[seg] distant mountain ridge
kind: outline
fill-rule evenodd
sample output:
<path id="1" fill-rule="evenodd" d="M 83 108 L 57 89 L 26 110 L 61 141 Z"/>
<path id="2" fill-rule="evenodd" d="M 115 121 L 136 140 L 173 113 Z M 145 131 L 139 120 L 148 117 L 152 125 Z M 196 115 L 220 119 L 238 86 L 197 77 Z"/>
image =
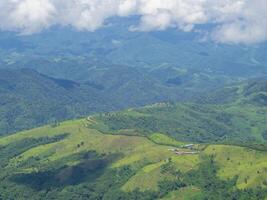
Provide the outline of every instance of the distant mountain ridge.
<path id="1" fill-rule="evenodd" d="M 189 86 L 188 90 L 185 85 L 173 86 L 165 85 L 164 81 L 158 80 L 139 70 L 129 67 L 116 67 L 102 69 L 98 68 L 91 71 L 88 81 L 77 82 L 77 81 L 51 77 L 37 72 L 31 69 L 0 69 L 0 135 L 11 133 L 15 131 L 26 129 L 45 124 L 63 120 L 85 116 L 91 113 L 112 111 L 130 107 L 142 106 L 153 103 L 172 100 L 175 101 L 189 98 L 192 92 Z"/>
<path id="2" fill-rule="evenodd" d="M 240 82 L 241 83 L 235 84 L 230 85 L 232 86 L 227 86 L 223 88 L 217 89 L 215 90 L 200 96 L 201 97 L 196 97 L 197 101 L 195 102 L 209 103 L 213 104 L 238 103 L 236 102 L 243 103 L 249 103 L 258 105 L 267 106 L 267 76 L 266 78 L 262 77 L 263 78 L 252 79 Z"/>
<path id="3" fill-rule="evenodd" d="M 18 70 L 4 69 L 0 69 L 0 135 L 11 133 L 16 131 L 30 128 L 57 121 L 85 116 L 92 113 L 112 111 L 126 108 L 146 105 L 159 102 L 166 102 L 170 101 L 174 102 L 178 100 L 189 99 L 194 100 L 190 87 L 185 85 L 172 86 L 161 84 L 157 80 L 147 79 L 140 72 L 126 68 L 122 71 L 119 67 L 116 72 L 114 68 L 108 72 L 94 73 L 88 82 L 78 82 L 70 80 L 60 79 L 47 76 L 30 69 L 16 69 Z M 197 103 L 222 104 L 239 101 L 266 106 L 266 79 L 260 79 L 246 82 L 214 91 L 197 98 Z M 174 79 L 175 84 L 178 82 Z"/>
<path id="4" fill-rule="evenodd" d="M 260 79 L 254 79 L 213 91 L 192 99 L 184 103 L 182 102 L 160 103 L 139 108 L 106 114 L 96 115 L 96 121 L 100 121 L 97 125 L 102 132 L 128 133 L 128 129 L 134 132 L 136 131 L 145 135 L 149 135 L 153 132 L 159 132 L 164 133 L 178 140 L 183 141 L 222 143 L 243 145 L 258 144 L 264 144 L 263 148 L 267 150 L 267 142 L 266 138 L 267 126 L 267 79 L 264 78 Z"/>
<path id="5" fill-rule="evenodd" d="M 98 94 L 97 90 L 87 85 L 82 85 L 73 81 L 56 79 L 40 74 L 33 70 L 25 69 L 19 70 L 0 70 L 0 97 L 1 101 L 0 106 L 0 134 L 5 134 L 19 130 L 26 129 L 47 123 L 51 123 L 54 121 L 78 117 L 86 114 L 105 110 L 105 105 L 112 111 L 112 104 L 108 101 L 106 101 L 102 94 Z"/>

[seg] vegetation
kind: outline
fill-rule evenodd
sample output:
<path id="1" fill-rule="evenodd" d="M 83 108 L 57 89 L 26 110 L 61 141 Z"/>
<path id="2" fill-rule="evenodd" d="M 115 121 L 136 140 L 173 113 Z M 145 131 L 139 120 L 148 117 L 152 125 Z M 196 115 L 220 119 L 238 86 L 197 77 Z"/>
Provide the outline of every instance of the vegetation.
<path id="1" fill-rule="evenodd" d="M 180 142 L 178 141 L 172 138 L 171 138 L 164 134 L 158 133 L 154 133 L 150 135 L 147 137 L 155 143 L 165 145 L 174 146 L 179 147 L 184 145 L 186 143 Z"/>
<path id="2" fill-rule="evenodd" d="M 112 132 L 115 134 L 123 134 L 124 130 L 134 130 L 140 134 L 159 141 L 160 140 L 167 145 L 169 143 L 176 146 L 172 141 L 164 141 L 167 139 L 155 135 L 155 132 L 163 133 L 180 141 L 188 142 L 207 143 L 218 143 L 237 144 L 243 146 L 249 146 L 260 149 L 267 149 L 266 142 L 262 134 L 267 130 L 267 125 L 266 121 L 267 109 L 266 107 L 258 106 L 245 103 L 237 104 L 225 104 L 221 105 L 203 104 L 202 105 L 198 104 L 180 103 L 176 104 L 167 103 L 163 103 L 138 109 L 124 111 L 97 115 L 93 118 L 98 122 L 92 126 L 103 132 Z"/>
<path id="3" fill-rule="evenodd" d="M 105 112 L 132 107 L 142 106 L 158 102 L 187 100 L 193 96 L 198 96 L 203 93 L 237 81 L 261 76 L 267 72 L 266 67 L 267 60 L 264 52 L 267 45 L 260 45 L 256 48 L 249 48 L 245 49 L 239 46 L 225 45 L 216 45 L 208 42 L 204 44 L 196 43 L 194 39 L 194 33 L 188 35 L 171 29 L 163 33 L 159 32 L 147 33 L 128 32 L 128 26 L 137 19 L 120 20 L 111 19 L 112 26 L 108 26 L 100 31 L 85 33 L 76 32 L 67 28 L 56 28 L 45 33 L 17 37 L 15 33 L 5 32 L 0 32 L 0 94 L 0 135 L 4 135 L 58 121 L 82 117 L 97 112 Z M 266 103 L 266 96 L 265 92 L 260 92 L 251 99 L 258 105 Z M 219 101 L 227 96 L 228 101 L 233 95 L 234 91 L 224 90 L 228 92 L 217 94 L 215 99 Z M 257 83 L 256 87 L 247 88 L 250 92 L 258 88 Z"/>
<path id="4" fill-rule="evenodd" d="M 1 158 L 0 185 L 1 199 L 107 199 L 111 200 L 122 199 L 172 199 L 178 195 L 182 199 L 263 199 L 267 196 L 265 183 L 266 177 L 266 152 L 228 145 L 210 145 L 195 155 L 177 155 L 169 149 L 171 144 L 183 144 L 160 134 L 152 134 L 156 143 L 150 138 L 132 135 L 110 134 L 104 134 L 94 129 L 88 127 L 92 126 L 93 120 L 82 119 L 80 120 L 63 122 L 55 126 L 47 126 L 19 133 L 0 139 L 0 154 Z M 158 144 L 157 138 L 163 138 L 166 145 Z M 250 173 L 250 178 L 245 176 Z M 233 171 L 232 167 L 238 169 Z"/>
<path id="5" fill-rule="evenodd" d="M 189 98 L 182 94 L 184 90 L 184 86 L 170 87 L 163 84 L 148 75 L 142 75 L 143 71 L 129 67 L 124 67 L 123 70 L 119 67 L 115 66 L 110 66 L 107 72 L 103 69 L 103 74 L 98 74 L 101 69 L 95 71 L 90 74 L 96 76 L 90 78 L 90 81 L 75 81 L 63 79 L 56 79 L 39 73 L 33 70 L 27 69 L 19 69 L 15 70 L 5 69 L 0 69 L 0 96 L 1 100 L 0 107 L 0 135 L 4 135 L 50 123 L 54 123 L 58 121 L 62 121 L 68 119 L 83 117 L 89 114 L 100 112 L 104 112 L 122 109 L 128 107 L 132 107 L 141 106 L 159 101 L 169 100 L 179 100 Z"/>
<path id="6" fill-rule="evenodd" d="M 162 32 L 144 32 L 128 31 L 129 24 L 135 24 L 135 17 L 124 20 L 115 18 L 105 21 L 109 25 L 94 32 L 76 32 L 67 28 L 54 27 L 42 33 L 17 37 L 14 33 L 0 31 L 0 200 L 74 200 L 158 200 L 267 200 L 267 194 L 267 106 L 267 81 L 261 76 L 267 73 L 266 44 L 258 44 L 257 48 L 234 45 L 215 44 L 210 42 L 195 43 L 196 36 L 194 32 L 185 34 L 173 29 Z M 128 109 L 120 112 L 113 112 L 122 109 Z M 45 124 L 47 126 L 31 129 Z"/>

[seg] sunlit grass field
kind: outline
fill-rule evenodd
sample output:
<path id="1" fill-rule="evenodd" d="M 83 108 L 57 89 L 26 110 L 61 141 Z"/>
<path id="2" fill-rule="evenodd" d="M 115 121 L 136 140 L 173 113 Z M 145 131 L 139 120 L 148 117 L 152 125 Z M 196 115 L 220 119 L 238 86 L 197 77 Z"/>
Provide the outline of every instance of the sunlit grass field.
<path id="1" fill-rule="evenodd" d="M 40 145 L 29 149 L 11 158 L 8 162 L 7 168 L 14 169 L 14 173 L 30 173 L 34 171 L 42 170 L 42 166 L 48 166 L 53 163 L 58 162 L 66 162 L 62 164 L 72 166 L 80 162 L 76 159 L 63 160 L 80 153 L 91 151 L 95 151 L 100 154 L 120 154 L 119 158 L 110 165 L 109 168 L 116 168 L 126 166 L 131 166 L 138 171 L 120 188 L 124 191 L 132 191 L 138 188 L 142 191 L 151 190 L 157 191 L 159 181 L 166 180 L 172 180 L 172 175 L 168 174 L 162 174 L 160 169 L 163 164 L 167 163 L 170 158 L 176 169 L 184 173 L 197 168 L 203 155 L 214 155 L 216 163 L 219 167 L 219 171 L 217 175 L 223 179 L 231 178 L 238 174 L 237 188 L 249 188 L 259 186 L 264 186 L 263 181 L 267 179 L 267 153 L 263 151 L 258 151 L 243 147 L 224 145 L 209 145 L 202 151 L 194 155 L 177 155 L 169 149 L 186 144 L 178 141 L 163 134 L 157 133 L 153 134 L 149 137 L 107 134 L 104 134 L 94 129 L 88 128 L 88 123 L 94 123 L 96 122 L 84 119 L 67 121 L 55 127 L 49 125 L 31 130 L 22 132 L 6 137 L 0 138 L 0 147 L 6 146 L 24 139 L 30 138 L 53 137 L 67 132 L 67 137 L 59 141 L 47 144 Z M 165 199 L 174 199 L 176 193 L 181 192 L 180 199 L 189 199 L 193 195 L 201 195 L 197 188 L 185 188 L 168 195 Z M 37 164 L 33 164 L 29 167 L 22 167 L 21 163 L 24 163 L 34 158 L 38 160 Z"/>

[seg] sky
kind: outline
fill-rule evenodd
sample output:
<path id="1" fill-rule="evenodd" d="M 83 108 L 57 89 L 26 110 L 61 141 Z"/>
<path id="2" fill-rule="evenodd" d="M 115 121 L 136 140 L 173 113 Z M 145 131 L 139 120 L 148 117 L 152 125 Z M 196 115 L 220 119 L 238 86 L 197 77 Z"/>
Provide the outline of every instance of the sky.
<path id="1" fill-rule="evenodd" d="M 169 28 L 175 28 L 178 30 L 188 32 L 197 32 L 207 39 L 222 43 L 247 44 L 261 43 L 267 40 L 267 0 L 0 0 L 0 30 L 5 31 L 14 31 L 23 34 L 33 34 L 49 28 L 53 26 L 70 26 L 80 31 L 94 31 L 104 26 L 109 18 L 114 17 L 120 17 L 139 16 L 140 18 L 138 25 L 133 25 L 129 27 L 129 31 L 163 31 Z M 199 25 L 208 25 L 212 25 L 212 29 L 208 31 L 201 29 Z"/>

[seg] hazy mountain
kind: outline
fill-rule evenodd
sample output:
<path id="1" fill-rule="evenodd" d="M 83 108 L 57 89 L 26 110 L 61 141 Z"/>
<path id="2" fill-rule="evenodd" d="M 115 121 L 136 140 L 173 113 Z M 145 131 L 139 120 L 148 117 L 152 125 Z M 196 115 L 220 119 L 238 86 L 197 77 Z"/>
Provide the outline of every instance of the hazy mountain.
<path id="1" fill-rule="evenodd" d="M 43 124 L 87 115 L 91 113 L 116 110 L 128 107 L 135 107 L 157 102 L 183 100 L 190 98 L 194 94 L 198 93 L 202 91 L 201 87 L 206 89 L 209 87 L 203 87 L 210 82 L 214 82 L 214 80 L 205 81 L 204 77 L 192 77 L 190 72 L 186 72 L 180 73 L 173 68 L 172 76 L 175 76 L 174 81 L 171 79 L 157 79 L 157 72 L 153 70 L 154 75 L 148 71 L 144 71 L 130 67 L 111 66 L 110 68 L 94 68 L 90 69 L 88 80 L 80 82 L 70 80 L 54 78 L 39 73 L 30 69 L 18 69 L 12 70 L 4 69 L 0 70 L 0 85 L 1 107 L 0 117 L 1 121 L 0 126 L 1 134 L 11 133 L 15 131 L 29 128 Z M 165 69 L 167 71 L 172 69 Z"/>
<path id="2" fill-rule="evenodd" d="M 266 1 L 216 1 L 206 0 L 200 1 L 172 0 L 166 1 L 140 0 L 78 0 L 72 1 L 48 0 L 0 1 L 0 185 L 0 200 L 167 200 L 267 200 L 267 46 Z"/>

